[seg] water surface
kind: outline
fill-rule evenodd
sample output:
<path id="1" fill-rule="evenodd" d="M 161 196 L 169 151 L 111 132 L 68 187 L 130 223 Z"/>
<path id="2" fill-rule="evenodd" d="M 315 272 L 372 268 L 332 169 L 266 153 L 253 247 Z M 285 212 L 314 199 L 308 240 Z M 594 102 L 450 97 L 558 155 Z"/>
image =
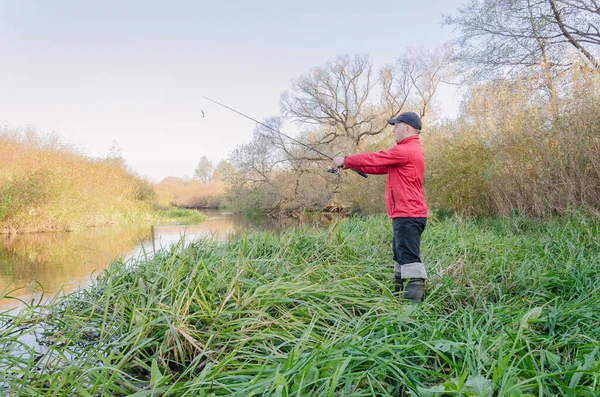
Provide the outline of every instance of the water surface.
<path id="1" fill-rule="evenodd" d="M 209 217 L 205 222 L 195 225 L 162 224 L 152 225 L 132 225 L 89 228 L 84 230 L 66 233 L 40 233 L 9 235 L 0 235 L 0 310 L 20 307 L 27 303 L 43 301 L 51 296 L 73 292 L 80 287 L 89 285 L 95 277 L 116 258 L 130 259 L 163 248 L 180 241 L 183 236 L 188 241 L 208 237 L 223 241 L 230 236 L 249 231 L 267 231 L 278 232 L 288 228 L 298 226 L 307 221 L 289 217 L 247 216 L 216 211 L 203 211 Z M 318 226 L 327 223 L 329 219 L 320 217 L 308 219 L 309 224 Z"/>

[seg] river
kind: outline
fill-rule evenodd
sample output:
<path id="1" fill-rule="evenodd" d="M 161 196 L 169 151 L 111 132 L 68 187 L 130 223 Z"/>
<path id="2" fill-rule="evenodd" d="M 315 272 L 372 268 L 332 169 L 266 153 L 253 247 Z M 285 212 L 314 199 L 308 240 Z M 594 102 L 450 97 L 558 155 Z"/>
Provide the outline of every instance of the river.
<path id="1" fill-rule="evenodd" d="M 328 223 L 328 219 L 321 217 L 302 220 L 288 217 L 248 216 L 211 210 L 202 210 L 209 217 L 204 223 L 194 225 L 160 224 L 155 225 L 139 224 L 119 226 L 96 227 L 68 233 L 43 233 L 0 235 L 0 310 L 23 307 L 25 303 L 42 302 L 48 298 L 57 294 L 67 294 L 90 284 L 96 276 L 116 258 L 131 259 L 146 254 L 180 241 L 183 236 L 187 242 L 206 237 L 223 240 L 233 235 L 250 231 L 266 231 L 277 232 L 306 223 L 313 226 L 318 226 Z"/>

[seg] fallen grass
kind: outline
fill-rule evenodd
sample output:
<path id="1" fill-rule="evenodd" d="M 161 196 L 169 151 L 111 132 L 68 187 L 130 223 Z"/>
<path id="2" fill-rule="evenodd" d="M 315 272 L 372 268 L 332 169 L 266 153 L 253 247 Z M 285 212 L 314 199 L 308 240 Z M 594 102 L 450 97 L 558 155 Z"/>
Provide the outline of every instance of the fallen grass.
<path id="1" fill-rule="evenodd" d="M 48 306 L 30 307 L 19 314 L 2 313 L 0 332 L 0 382 L 10 394 L 25 396 L 49 395 L 304 396 L 596 396 L 600 391 L 600 222 L 586 216 L 539 221 L 516 218 L 478 221 L 456 218 L 430 221 L 424 236 L 423 251 L 431 276 L 427 301 L 417 307 L 397 300 L 391 293 L 392 278 L 389 255 L 390 223 L 380 217 L 342 221 L 320 231 L 294 230 L 277 236 L 256 232 L 228 242 L 200 241 L 185 248 L 181 243 L 157 255 L 130 263 L 115 262 L 90 289 L 59 299 Z"/>

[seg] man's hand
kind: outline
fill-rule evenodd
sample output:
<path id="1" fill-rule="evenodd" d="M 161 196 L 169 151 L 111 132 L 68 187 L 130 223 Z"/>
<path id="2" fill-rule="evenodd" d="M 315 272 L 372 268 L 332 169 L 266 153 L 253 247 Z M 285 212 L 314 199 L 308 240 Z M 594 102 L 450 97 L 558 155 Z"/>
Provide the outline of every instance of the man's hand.
<path id="1" fill-rule="evenodd" d="M 333 162 L 335 167 L 342 168 L 344 167 L 344 156 L 333 157 Z"/>

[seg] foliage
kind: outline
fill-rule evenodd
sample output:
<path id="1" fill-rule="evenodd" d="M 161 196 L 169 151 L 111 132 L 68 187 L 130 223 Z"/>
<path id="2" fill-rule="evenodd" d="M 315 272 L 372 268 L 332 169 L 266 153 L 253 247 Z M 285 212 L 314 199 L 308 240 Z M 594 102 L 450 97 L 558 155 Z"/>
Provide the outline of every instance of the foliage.
<path id="1" fill-rule="evenodd" d="M 204 222 L 208 217 L 202 213 L 198 211 L 184 208 L 166 207 L 167 208 L 162 208 L 156 211 L 155 214 L 156 219 L 163 221 L 169 221 L 182 222 L 191 224 Z"/>
<path id="2" fill-rule="evenodd" d="M 541 221 L 518 216 L 501 219 L 480 220 L 432 217 L 424 235 L 422 251 L 430 275 L 427 300 L 417 307 L 394 298 L 389 243 L 391 231 L 389 221 L 381 216 L 333 223 L 327 230 L 314 231 L 296 230 L 277 235 L 256 233 L 221 243 L 205 239 L 184 248 L 183 243 L 134 263 L 114 263 L 91 288 L 58 300 L 46 307 L 30 307 L 20 313 L 1 313 L 0 342 L 1 383 L 8 393 L 17 391 L 22 395 L 154 395 L 257 396 L 261 395 L 362 396 L 596 396 L 600 391 L 600 328 L 600 272 L 599 220 L 579 215 L 568 218 L 551 218 Z M 40 344 L 25 343 L 35 335 Z"/>
<path id="3" fill-rule="evenodd" d="M 10 137 L 0 141 L 0 150 L 14 167 L 0 170 L 0 229 L 7 230 L 67 228 L 112 221 L 137 211 L 132 208 L 153 202 L 156 189 L 161 206 L 200 207 L 226 206 L 234 211 L 281 212 L 294 213 L 334 208 L 369 214 L 383 211 L 384 176 L 373 176 L 366 180 L 344 170 L 336 176 L 324 172 L 332 163 L 327 157 L 387 149 L 393 146 L 386 120 L 406 110 L 418 111 L 426 126 L 421 137 L 426 159 L 425 190 L 430 209 L 479 216 L 504 216 L 516 212 L 534 216 L 565 213 L 578 208 L 592 213 L 600 208 L 600 106 L 600 72 L 597 68 L 600 14 L 595 3 L 588 0 L 485 1 L 473 0 L 445 22 L 460 28 L 459 49 L 444 45 L 433 51 L 411 47 L 398 55 L 394 63 L 377 68 L 367 55 L 343 55 L 310 70 L 294 80 L 290 89 L 281 94 L 281 114 L 266 119 L 255 131 L 252 141 L 241 145 L 215 167 L 205 155 L 200 161 L 195 175 L 202 183 L 169 178 L 154 186 L 128 173 L 116 142 L 107 158 L 99 163 L 86 159 L 88 166 L 55 166 L 60 163 L 44 162 L 45 153 L 72 153 L 53 138 L 44 144 L 23 134 L 31 148 L 26 156 L 16 156 L 4 142 L 19 142 Z M 451 122 L 440 119 L 436 101 L 439 85 L 457 80 L 460 75 L 457 61 L 481 79 L 466 81 L 467 94 L 457 118 Z M 305 147 L 276 132 L 294 121 L 299 130 L 296 137 Z M 92 183 L 102 176 L 106 184 Z"/>
<path id="4" fill-rule="evenodd" d="M 224 180 L 228 178 L 228 176 L 232 174 L 234 171 L 233 167 L 229 161 L 225 160 L 221 160 L 215 167 L 214 174 L 213 172 L 213 177 L 214 181 L 219 182 Z"/>
<path id="5" fill-rule="evenodd" d="M 563 92 L 557 117 L 553 119 L 553 107 L 548 99 L 535 90 L 535 81 L 523 80 L 481 85 L 473 89 L 458 120 L 435 129 L 423 136 L 428 171 L 426 181 L 427 196 L 433 207 L 474 215 L 509 215 L 514 212 L 537 216 L 563 213 L 575 209 L 583 209 L 593 212 L 600 208 L 600 107 L 600 74 L 574 70 L 561 81 Z"/>
<path id="6" fill-rule="evenodd" d="M 572 68 L 552 81 L 559 89 L 548 95 L 548 90 L 540 89 L 538 77 L 524 74 L 514 79 L 475 84 L 471 86 L 456 120 L 428 124 L 421 136 L 426 162 L 425 189 L 430 209 L 480 216 L 505 216 L 517 212 L 533 216 L 564 213 L 578 208 L 593 212 L 600 208 L 600 123 L 600 72 L 591 72 L 584 66 Z M 299 211 L 303 209 L 318 210 L 329 207 L 343 208 L 356 212 L 370 213 L 383 212 L 383 193 L 385 176 L 372 176 L 366 180 L 346 171 L 337 176 L 325 174 L 325 167 L 330 163 L 299 155 L 309 153 L 306 149 L 296 152 L 287 147 L 287 152 L 275 138 L 259 133 L 260 139 L 250 144 L 261 150 L 251 151 L 246 147 L 239 147 L 232 160 L 235 171 L 225 182 L 230 201 L 236 210 L 273 211 Z M 359 152 L 385 150 L 395 145 L 389 137 L 371 136 L 362 142 Z M 315 140 L 316 147 L 329 153 L 335 153 L 337 141 L 333 141 L 324 150 Z M 311 143 L 311 133 L 300 138 Z"/>
<path id="7" fill-rule="evenodd" d="M 190 180 L 174 177 L 170 177 L 162 180 L 154 185 L 158 202 L 164 207 L 173 206 L 187 208 L 216 208 L 220 206 L 225 198 L 223 183 L 221 182 L 203 183 L 197 180 Z"/>
<path id="8" fill-rule="evenodd" d="M 194 177 L 203 183 L 207 183 L 211 182 L 213 178 L 213 174 L 215 170 L 215 167 L 212 161 L 206 156 L 202 156 L 196 168 L 194 173 Z"/>
<path id="9" fill-rule="evenodd" d="M 474 215 L 505 215 L 518 212 L 534 216 L 567 212 L 575 208 L 593 212 L 600 208 L 599 133 L 600 72 L 598 68 L 600 13 L 594 1 L 545 1 L 473 1 L 459 8 L 456 14 L 445 18 L 445 22 L 459 29 L 456 49 L 447 44 L 433 51 L 411 48 L 401 53 L 392 65 L 385 65 L 377 71 L 367 55 L 342 56 L 312 69 L 293 81 L 292 88 L 281 95 L 281 117 L 272 118 L 279 127 L 288 121 L 296 122 L 300 129 L 298 139 L 313 148 L 332 156 L 386 149 L 394 145 L 386 135 L 386 120 L 402 111 L 416 110 L 424 120 L 423 142 L 426 159 L 426 195 L 432 209 Z M 226 182 L 227 192 L 235 208 L 268 211 L 314 209 L 340 207 L 365 213 L 380 211 L 384 207 L 373 199 L 384 195 L 382 177 L 372 177 L 368 181 L 349 175 L 327 180 L 316 176 L 332 163 L 321 155 L 257 128 L 254 141 L 235 150 L 230 159 L 235 171 Z M 439 84 L 456 81 L 462 77 L 468 91 L 457 119 L 450 122 L 439 119 L 435 101 Z M 313 184 L 302 183 L 305 176 L 313 176 Z"/>
<path id="10" fill-rule="evenodd" d="M 87 226 L 117 222 L 145 216 L 154 204 L 155 197 L 153 188 L 150 183 L 132 174 L 126 167 L 124 162 L 114 157 L 103 159 L 92 159 L 80 153 L 75 149 L 63 144 L 53 136 L 44 136 L 32 130 L 20 130 L 4 128 L 0 132 L 0 149 L 3 165 L 0 169 L 0 232 L 59 230 L 70 230 Z"/>

